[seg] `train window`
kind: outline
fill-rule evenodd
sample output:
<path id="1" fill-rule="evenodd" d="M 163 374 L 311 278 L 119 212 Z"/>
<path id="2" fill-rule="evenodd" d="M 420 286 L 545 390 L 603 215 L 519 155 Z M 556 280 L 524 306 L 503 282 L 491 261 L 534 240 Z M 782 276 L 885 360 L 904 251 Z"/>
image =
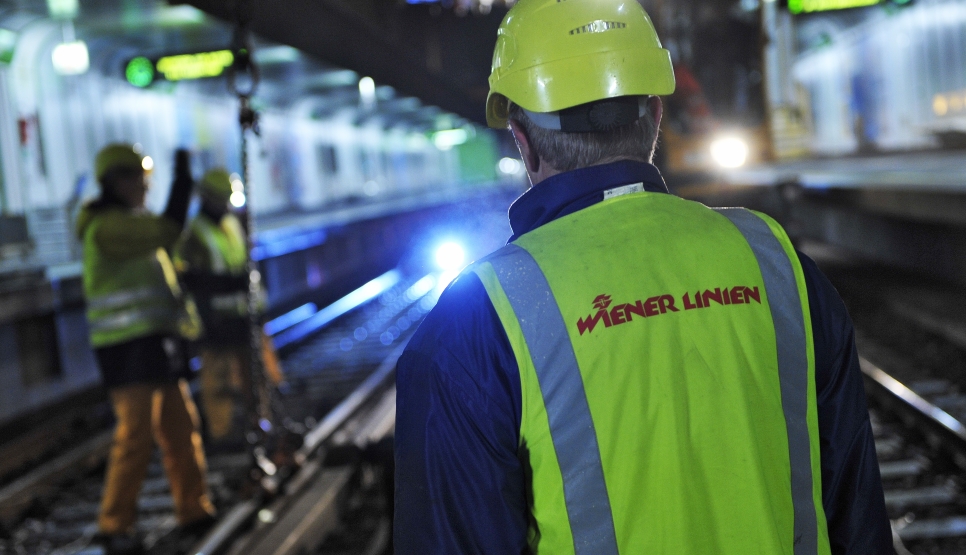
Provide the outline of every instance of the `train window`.
<path id="1" fill-rule="evenodd" d="M 333 145 L 320 145 L 318 148 L 318 154 L 319 168 L 322 174 L 329 176 L 337 175 L 338 171 L 338 166 L 336 150 Z"/>

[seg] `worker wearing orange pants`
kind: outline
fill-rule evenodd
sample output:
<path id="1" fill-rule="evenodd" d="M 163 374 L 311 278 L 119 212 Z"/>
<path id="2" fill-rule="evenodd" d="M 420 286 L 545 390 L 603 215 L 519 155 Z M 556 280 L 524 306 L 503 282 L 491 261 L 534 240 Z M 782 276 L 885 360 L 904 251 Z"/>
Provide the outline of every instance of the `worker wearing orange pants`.
<path id="1" fill-rule="evenodd" d="M 194 405 L 187 393 L 185 378 L 190 377 L 184 343 L 201 332 L 197 312 L 181 292 L 168 252 L 178 240 L 185 222 L 192 185 L 187 152 L 180 152 L 176 159 L 174 179 L 167 208 L 160 217 L 143 209 L 148 186 L 147 169 L 154 165 L 130 145 L 116 144 L 104 148 L 95 159 L 95 175 L 101 186 L 101 196 L 84 207 L 77 218 L 77 232 L 84 245 L 84 287 L 91 344 L 113 404 L 117 424 L 103 494 L 97 542 L 103 544 L 107 555 L 133 555 L 143 552 L 138 538 L 132 534 L 137 515 L 137 499 L 153 450 L 154 438 L 161 448 L 182 533 L 210 524 L 215 509 L 207 497 L 204 458 Z"/>
<path id="2" fill-rule="evenodd" d="M 251 405 L 251 354 L 247 346 L 221 346 L 208 343 L 202 345 L 200 350 L 201 362 L 200 382 L 202 394 L 201 401 L 205 413 L 207 429 L 212 439 L 217 440 L 224 438 L 231 433 L 239 398 L 245 399 L 245 406 Z M 273 387 L 282 381 L 282 373 L 271 339 L 263 335 L 262 350 L 262 362 L 265 375 Z"/>
<path id="3" fill-rule="evenodd" d="M 110 534 L 119 534 L 133 527 L 139 490 L 152 454 L 155 440 L 161 448 L 164 468 L 169 479 L 177 520 L 184 524 L 208 518 L 215 511 L 208 499 L 205 479 L 206 467 L 200 436 L 198 432 L 199 418 L 186 383 L 160 385 L 136 384 L 111 389 L 110 396 L 119 423 L 116 427 L 98 525 L 101 531 Z"/>
<path id="4" fill-rule="evenodd" d="M 229 436 L 238 407 L 252 407 L 253 401 L 251 378 L 251 338 L 248 290 L 248 253 L 244 229 L 239 219 L 231 212 L 231 206 L 243 198 L 241 178 L 222 169 L 212 169 L 204 175 L 199 185 L 201 209 L 189 224 L 189 228 L 177 250 L 176 261 L 185 283 L 197 302 L 200 314 L 205 324 L 205 332 L 198 342 L 201 358 L 201 399 L 208 431 L 212 440 L 220 440 Z M 283 379 L 271 340 L 263 334 L 261 348 L 264 376 L 274 387 Z M 255 309 L 261 311 L 263 302 L 259 300 Z"/>

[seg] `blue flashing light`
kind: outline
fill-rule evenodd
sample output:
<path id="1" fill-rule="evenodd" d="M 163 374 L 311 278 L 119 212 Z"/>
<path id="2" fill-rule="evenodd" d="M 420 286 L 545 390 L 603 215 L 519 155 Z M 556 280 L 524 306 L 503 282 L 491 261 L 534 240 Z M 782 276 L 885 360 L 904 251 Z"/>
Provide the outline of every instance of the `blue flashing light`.
<path id="1" fill-rule="evenodd" d="M 463 247 L 458 243 L 450 241 L 442 244 L 437 249 L 435 258 L 436 262 L 440 269 L 450 271 L 458 269 L 462 267 L 465 261 L 465 253 Z"/>

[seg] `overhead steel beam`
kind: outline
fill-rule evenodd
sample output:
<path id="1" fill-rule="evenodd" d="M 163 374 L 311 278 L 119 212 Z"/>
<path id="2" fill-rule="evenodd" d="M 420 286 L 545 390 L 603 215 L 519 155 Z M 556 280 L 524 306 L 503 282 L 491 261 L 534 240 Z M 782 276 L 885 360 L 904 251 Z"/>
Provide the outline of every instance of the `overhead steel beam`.
<path id="1" fill-rule="evenodd" d="M 256 0 L 252 8 L 252 31 L 267 39 L 292 46 L 320 59 L 371 77 L 378 83 L 392 86 L 402 93 L 475 121 L 483 122 L 490 58 L 503 12 L 495 11 L 486 16 L 457 17 L 447 10 L 432 16 L 429 7 L 403 4 L 388 0 L 370 0 L 353 4 L 337 0 Z M 171 0 L 172 3 L 187 3 L 229 23 L 235 20 L 234 7 L 238 0 Z"/>

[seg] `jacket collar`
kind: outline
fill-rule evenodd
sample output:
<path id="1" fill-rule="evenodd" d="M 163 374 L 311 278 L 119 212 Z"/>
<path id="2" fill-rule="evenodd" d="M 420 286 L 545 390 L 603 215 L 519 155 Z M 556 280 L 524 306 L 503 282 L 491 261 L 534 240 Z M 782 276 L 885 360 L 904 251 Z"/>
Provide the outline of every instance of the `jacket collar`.
<path id="1" fill-rule="evenodd" d="M 668 193 L 667 187 L 657 168 L 649 163 L 625 160 L 616 162 L 569 171 L 551 177 L 534 186 L 514 201 L 509 210 L 509 218 L 513 234 L 511 242 L 523 235 L 545 224 L 602 201 L 605 191 L 629 184 L 642 183 L 644 191 Z"/>

